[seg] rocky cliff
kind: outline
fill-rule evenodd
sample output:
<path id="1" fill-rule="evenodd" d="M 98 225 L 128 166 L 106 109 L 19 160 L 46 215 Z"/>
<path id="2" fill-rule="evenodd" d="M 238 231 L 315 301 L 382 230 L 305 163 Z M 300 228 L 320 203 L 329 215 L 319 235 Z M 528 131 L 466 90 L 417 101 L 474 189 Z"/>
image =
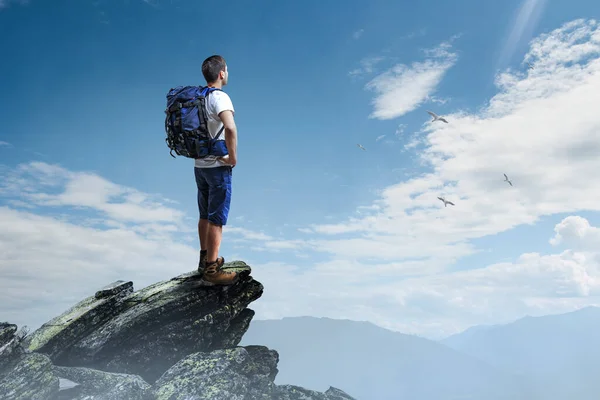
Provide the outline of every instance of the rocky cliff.
<path id="1" fill-rule="evenodd" d="M 202 281 L 196 272 L 187 273 L 136 291 L 131 281 L 117 281 L 103 288 L 45 324 L 31 334 L 9 323 L 0 323 L 0 400 L 174 400 L 178 399 L 269 400 L 354 400 L 349 395 L 333 387 L 322 393 L 291 385 L 274 385 L 279 357 L 277 351 L 263 346 L 238 346 L 255 313 L 247 306 L 263 294 L 263 285 L 251 277 L 249 266 L 240 261 L 227 263 L 224 267 L 241 273 L 240 282 L 230 286 L 214 286 Z"/>

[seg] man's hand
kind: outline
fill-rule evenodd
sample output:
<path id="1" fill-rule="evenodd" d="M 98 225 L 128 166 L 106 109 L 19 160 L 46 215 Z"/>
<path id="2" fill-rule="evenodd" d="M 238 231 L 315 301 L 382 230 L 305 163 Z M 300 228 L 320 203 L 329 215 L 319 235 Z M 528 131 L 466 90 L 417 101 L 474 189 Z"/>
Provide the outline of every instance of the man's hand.
<path id="1" fill-rule="evenodd" d="M 225 155 L 227 156 L 220 157 L 217 159 L 224 163 L 231 166 L 232 168 L 236 166 L 237 160 L 233 159 L 231 159 L 230 155 Z"/>

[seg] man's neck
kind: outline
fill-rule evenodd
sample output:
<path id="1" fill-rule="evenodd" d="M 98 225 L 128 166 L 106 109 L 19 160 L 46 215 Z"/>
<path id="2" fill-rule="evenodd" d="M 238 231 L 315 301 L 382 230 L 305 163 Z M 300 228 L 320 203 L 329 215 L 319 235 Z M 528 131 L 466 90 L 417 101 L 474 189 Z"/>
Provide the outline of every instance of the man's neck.
<path id="1" fill-rule="evenodd" d="M 212 87 L 220 89 L 222 89 L 222 83 L 220 82 L 214 82 L 212 83 L 208 83 L 207 85 L 208 87 Z"/>

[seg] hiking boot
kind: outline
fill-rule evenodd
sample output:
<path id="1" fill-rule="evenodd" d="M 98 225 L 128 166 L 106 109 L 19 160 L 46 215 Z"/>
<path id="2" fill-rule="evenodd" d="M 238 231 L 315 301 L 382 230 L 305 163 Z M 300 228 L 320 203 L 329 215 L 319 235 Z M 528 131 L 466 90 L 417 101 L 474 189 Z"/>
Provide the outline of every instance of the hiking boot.
<path id="1" fill-rule="evenodd" d="M 237 282 L 239 278 L 237 273 L 229 271 L 223 271 L 221 268 L 225 261 L 223 257 L 219 257 L 216 261 L 208 262 L 204 270 L 203 279 L 208 282 L 215 284 L 222 285 L 228 285 L 233 284 Z"/>
<path id="2" fill-rule="evenodd" d="M 201 250 L 200 253 L 200 257 L 198 267 L 198 271 L 201 275 L 203 273 L 205 268 L 206 268 L 207 252 L 207 250 Z"/>

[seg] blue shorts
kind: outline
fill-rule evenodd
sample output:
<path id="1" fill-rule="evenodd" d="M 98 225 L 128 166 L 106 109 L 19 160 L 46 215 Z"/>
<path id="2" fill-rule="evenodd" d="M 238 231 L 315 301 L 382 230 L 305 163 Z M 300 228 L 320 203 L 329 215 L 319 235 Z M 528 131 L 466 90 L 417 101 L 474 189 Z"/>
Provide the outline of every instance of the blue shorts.
<path id="1" fill-rule="evenodd" d="M 194 167 L 195 173 L 195 177 L 198 190 L 197 196 L 200 219 L 206 219 L 216 225 L 226 225 L 230 206 L 232 182 L 232 167 L 228 166 L 219 166 L 221 167 L 198 168 Z"/>

